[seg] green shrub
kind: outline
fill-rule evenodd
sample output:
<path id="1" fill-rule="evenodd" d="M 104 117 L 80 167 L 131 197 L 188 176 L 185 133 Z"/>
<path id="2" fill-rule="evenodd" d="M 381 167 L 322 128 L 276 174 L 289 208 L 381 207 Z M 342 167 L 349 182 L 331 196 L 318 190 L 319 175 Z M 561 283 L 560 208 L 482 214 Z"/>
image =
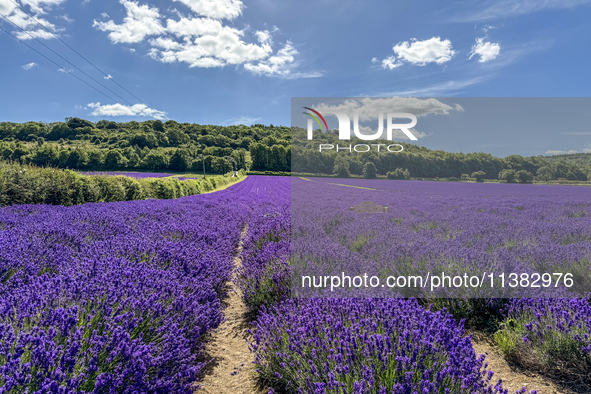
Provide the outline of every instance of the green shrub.
<path id="1" fill-rule="evenodd" d="M 135 179 L 125 176 L 88 176 L 79 174 L 73 171 L 53 168 L 43 168 L 32 165 L 25 165 L 15 162 L 0 162 L 0 206 L 19 204 L 45 204 L 69 206 L 91 202 L 102 202 L 125 201 L 153 198 L 164 199 L 170 199 L 212 191 L 216 188 L 228 185 L 242 179 L 246 176 L 243 170 L 239 171 L 237 177 L 211 176 L 204 180 L 187 180 L 181 181 L 176 178 L 142 179 Z"/>
<path id="2" fill-rule="evenodd" d="M 501 329 L 495 333 L 494 338 L 501 351 L 508 360 L 531 370 L 537 371 L 561 381 L 567 381 L 580 386 L 578 392 L 590 392 L 591 386 L 591 355 L 587 349 L 589 332 L 587 323 L 584 317 L 579 316 L 573 311 L 569 312 L 570 316 L 566 317 L 569 307 L 563 308 L 548 308 L 544 311 L 538 309 L 534 312 L 530 309 L 524 309 L 521 313 L 513 314 L 501 324 Z"/>
<path id="3" fill-rule="evenodd" d="M 377 170 L 375 164 L 371 162 L 367 162 L 363 167 L 363 178 L 368 179 L 375 179 L 377 175 Z"/>
<path id="4" fill-rule="evenodd" d="M 486 173 L 483 171 L 476 171 L 471 174 L 471 178 L 475 179 L 478 182 L 483 182 L 486 176 Z"/>
<path id="5" fill-rule="evenodd" d="M 396 170 L 387 173 L 387 179 L 394 180 L 406 180 L 410 179 L 410 173 L 408 169 L 397 168 Z"/>

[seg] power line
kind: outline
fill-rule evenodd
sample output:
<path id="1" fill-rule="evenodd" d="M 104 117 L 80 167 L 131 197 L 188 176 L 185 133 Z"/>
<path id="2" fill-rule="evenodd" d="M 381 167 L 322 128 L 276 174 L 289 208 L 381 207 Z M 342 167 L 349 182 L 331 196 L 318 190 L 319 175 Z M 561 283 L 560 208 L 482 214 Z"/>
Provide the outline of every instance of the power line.
<path id="1" fill-rule="evenodd" d="M 108 91 L 121 99 L 131 105 L 133 104 L 110 89 L 79 68 L 71 62 L 52 49 L 37 38 L 32 35 L 31 33 L 20 27 L 13 22 L 4 15 L 0 14 L 0 16 L 13 25 L 27 34 L 36 41 L 38 42 L 50 51 L 68 63 L 73 67 L 96 83 L 104 88 Z"/>
<path id="2" fill-rule="evenodd" d="M 140 99 L 124 87 L 117 82 L 114 78 L 100 69 L 94 64 L 73 48 L 50 30 L 48 29 L 33 16 L 22 8 L 21 9 L 20 5 L 13 0 L 10 0 L 15 6 L 27 15 L 46 31 L 57 39 L 65 45 L 80 57 L 92 66 L 110 80 L 117 85 L 122 89 L 144 105 L 148 106 L 144 101 Z"/>
<path id="3" fill-rule="evenodd" d="M 102 91 L 99 90 L 95 87 L 91 85 L 87 82 L 77 76 L 71 71 L 66 69 L 54 61 L 26 43 L 17 37 L 13 35 L 1 26 L 0 25 L 0 29 L 13 38 L 29 48 L 55 65 L 60 69 L 66 70 L 66 72 L 82 82 L 90 87 L 108 98 L 113 102 L 117 103 L 117 101 Z"/>

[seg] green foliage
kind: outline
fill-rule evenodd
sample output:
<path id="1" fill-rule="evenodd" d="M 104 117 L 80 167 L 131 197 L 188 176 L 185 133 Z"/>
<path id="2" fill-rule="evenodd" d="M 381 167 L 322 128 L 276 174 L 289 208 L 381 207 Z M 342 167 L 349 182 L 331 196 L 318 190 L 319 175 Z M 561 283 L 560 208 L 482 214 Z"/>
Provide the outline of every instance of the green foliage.
<path id="1" fill-rule="evenodd" d="M 48 204 L 69 206 L 91 202 L 101 202 L 124 201 L 153 198 L 164 199 L 170 199 L 207 192 L 243 179 L 245 175 L 245 171 L 238 171 L 238 177 L 211 176 L 206 179 L 180 181 L 176 178 L 136 179 L 125 176 L 85 176 L 70 170 L 57 169 L 48 167 L 44 168 L 28 165 L 0 161 L 0 206 L 19 204 Z"/>
<path id="2" fill-rule="evenodd" d="M 387 179 L 394 180 L 406 180 L 410 179 L 410 172 L 406 169 L 405 169 L 398 168 L 393 171 L 387 173 Z"/>
<path id="3" fill-rule="evenodd" d="M 546 166 L 538 168 L 537 172 L 537 176 L 539 180 L 544 181 L 549 181 L 555 179 L 556 175 L 555 172 L 551 166 Z"/>
<path id="4" fill-rule="evenodd" d="M 142 163 L 144 167 L 153 170 L 158 170 L 167 168 L 168 161 L 167 157 L 161 152 L 157 151 L 151 151 L 144 159 Z"/>
<path id="5" fill-rule="evenodd" d="M 368 162 L 364 164 L 363 169 L 363 178 L 368 179 L 375 179 L 377 175 L 377 170 L 375 164 L 372 162 Z"/>
<path id="6" fill-rule="evenodd" d="M 515 178 L 518 182 L 523 183 L 531 182 L 533 179 L 533 175 L 529 172 L 524 170 L 520 170 L 515 173 Z"/>
<path id="7" fill-rule="evenodd" d="M 0 158 L 39 165 L 74 169 L 109 170 L 142 169 L 149 170 L 202 171 L 205 163 L 206 172 L 214 172 L 212 161 L 214 157 L 225 157 L 235 169 L 262 171 L 331 174 L 336 173 L 346 177 L 345 160 L 351 176 L 363 175 L 364 166 L 371 161 L 375 166 L 377 176 L 385 176 L 399 168 L 406 169 L 416 178 L 458 178 L 471 181 L 470 173 L 481 172 L 485 174 L 483 179 L 497 179 L 502 170 L 525 171 L 536 175 L 538 180 L 544 182 L 561 179 L 575 181 L 586 181 L 591 173 L 591 154 L 525 157 L 514 154 L 502 159 L 483 152 L 465 154 L 431 150 L 417 145 L 400 142 L 404 149 L 401 153 L 392 153 L 384 150 L 365 153 L 341 151 L 318 152 L 318 143 L 339 144 L 338 133 L 318 133 L 313 140 L 292 146 L 292 141 L 307 141 L 305 129 L 261 125 L 217 126 L 154 120 L 142 122 L 133 121 L 120 123 L 104 120 L 95 123 L 79 118 L 68 118 L 63 122 L 50 123 L 32 122 L 20 123 L 0 122 Z M 227 164 L 216 160 L 218 171 Z M 350 142 L 355 144 L 366 143 L 355 137 Z M 206 156 L 205 162 L 201 162 L 200 155 Z M 391 141 L 374 141 L 378 143 L 391 143 Z"/>
<path id="8" fill-rule="evenodd" d="M 476 171 L 471 174 L 471 178 L 475 179 L 478 182 L 483 182 L 486 177 L 486 173 L 483 171 Z"/>
<path id="9" fill-rule="evenodd" d="M 186 171 L 202 155 L 216 157 L 226 157 L 226 163 L 217 162 L 217 168 L 227 169 L 229 163 L 236 170 L 249 169 L 250 160 L 248 150 L 253 143 L 261 146 L 260 153 L 255 159 L 259 164 L 258 171 L 289 171 L 291 159 L 289 128 L 262 125 L 244 126 L 228 126 L 204 125 L 154 120 L 142 122 L 133 121 L 122 123 L 104 120 L 95 123 L 79 118 L 67 118 L 64 122 L 46 123 L 34 122 L 20 123 L 0 122 L 0 157 L 6 160 L 18 160 L 24 163 L 73 169 L 114 170 L 137 169 Z M 206 163 L 206 171 L 212 171 L 210 158 Z"/>
<path id="10" fill-rule="evenodd" d="M 512 169 L 505 169 L 500 172 L 497 179 L 506 181 L 508 183 L 514 182 L 515 178 L 516 171 Z"/>
<path id="11" fill-rule="evenodd" d="M 211 165 L 213 172 L 217 173 L 218 174 L 224 174 L 229 172 L 233 170 L 233 166 L 229 159 L 225 157 L 214 157 L 212 160 Z"/>
<path id="12" fill-rule="evenodd" d="M 467 328 L 473 329 L 490 333 L 497 331 L 504 317 L 503 311 L 509 299 L 468 298 L 467 299 L 443 298 L 434 298 L 432 299 L 423 299 L 419 301 L 426 306 L 432 305 L 435 310 L 445 310 L 453 315 L 458 322 L 463 321 Z"/>
<path id="13" fill-rule="evenodd" d="M 494 338 L 500 349 L 507 359 L 529 369 L 538 371 L 562 381 L 577 382 L 581 383 L 588 391 L 591 380 L 591 356 L 585 349 L 585 343 L 583 339 L 588 335 L 588 330 L 577 325 L 571 326 L 566 331 L 556 320 L 551 311 L 538 317 L 534 316 L 530 311 L 525 310 L 519 314 L 508 318 L 500 325 L 500 330 L 495 333 Z"/>
<path id="14" fill-rule="evenodd" d="M 256 175 L 275 176 L 290 176 L 293 174 L 290 172 L 283 172 L 263 171 L 248 171 L 247 170 L 246 175 Z"/>
<path id="15" fill-rule="evenodd" d="M 340 156 L 335 157 L 335 162 L 333 171 L 337 176 L 338 177 L 342 178 L 346 178 L 350 177 L 350 169 L 349 171 L 350 166 L 349 162 L 346 157 Z"/>

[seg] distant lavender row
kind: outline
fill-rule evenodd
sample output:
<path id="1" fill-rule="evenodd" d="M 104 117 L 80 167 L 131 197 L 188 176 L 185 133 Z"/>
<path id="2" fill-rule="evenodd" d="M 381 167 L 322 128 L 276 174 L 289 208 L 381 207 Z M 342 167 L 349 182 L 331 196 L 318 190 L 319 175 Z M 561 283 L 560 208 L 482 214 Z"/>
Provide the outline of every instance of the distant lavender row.
<path id="1" fill-rule="evenodd" d="M 147 178 L 159 178 L 171 176 L 174 174 L 162 173 L 154 173 L 132 172 L 80 172 L 81 174 L 86 175 L 110 176 L 125 176 L 138 179 Z"/>
<path id="2" fill-rule="evenodd" d="M 589 291 L 589 257 L 591 253 L 591 188 L 559 186 L 499 184 L 472 184 L 408 181 L 350 180 L 314 178 L 309 181 L 294 178 L 292 186 L 292 267 L 294 274 L 294 290 L 302 296 L 318 296 L 389 297 L 401 294 L 406 296 L 503 297 L 564 297 L 581 295 Z M 301 290 L 301 276 L 342 275 L 343 271 L 347 275 L 376 275 L 386 284 L 386 277 L 440 275 L 443 271 L 448 275 L 466 275 L 481 277 L 485 274 L 506 274 L 503 288 L 497 275 L 492 289 L 489 280 L 481 288 L 460 287 L 432 292 L 428 284 L 425 288 L 353 287 L 332 292 L 323 288 Z M 527 287 L 535 280 L 534 276 L 515 287 L 509 286 L 510 273 L 531 275 L 536 272 L 540 274 L 571 273 L 576 279 L 571 289 L 564 282 L 544 288 L 541 278 L 535 287 Z M 387 212 L 365 213 L 351 209 L 365 201 L 370 201 L 380 207 L 388 207 Z"/>
<path id="3" fill-rule="evenodd" d="M 253 207 L 272 198 L 274 191 L 266 192 L 267 182 L 260 178 L 250 178 L 221 192 L 166 201 L 159 200 L 89 204 L 71 207 L 32 205 L 18 205 L 0 209 L 0 392 L 127 393 L 192 393 L 202 364 L 197 362 L 203 334 L 217 326 L 223 318 L 220 301 L 233 268 L 232 260 L 241 232 Z"/>

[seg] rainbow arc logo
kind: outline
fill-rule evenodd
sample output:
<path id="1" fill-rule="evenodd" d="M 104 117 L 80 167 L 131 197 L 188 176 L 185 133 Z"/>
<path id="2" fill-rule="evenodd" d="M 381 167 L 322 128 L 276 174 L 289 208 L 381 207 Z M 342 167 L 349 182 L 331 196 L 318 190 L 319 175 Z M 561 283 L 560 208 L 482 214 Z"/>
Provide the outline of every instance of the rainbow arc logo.
<path id="1" fill-rule="evenodd" d="M 323 116 L 317 111 L 311 108 L 307 107 L 302 107 L 312 112 L 318 116 L 318 117 L 314 116 L 313 114 L 307 112 L 303 112 L 303 114 L 305 114 L 313 118 L 319 125 L 321 130 L 323 129 L 322 124 L 318 118 L 319 117 L 320 118 L 324 124 L 325 128 L 325 131 L 328 131 L 328 127 L 326 122 Z"/>

